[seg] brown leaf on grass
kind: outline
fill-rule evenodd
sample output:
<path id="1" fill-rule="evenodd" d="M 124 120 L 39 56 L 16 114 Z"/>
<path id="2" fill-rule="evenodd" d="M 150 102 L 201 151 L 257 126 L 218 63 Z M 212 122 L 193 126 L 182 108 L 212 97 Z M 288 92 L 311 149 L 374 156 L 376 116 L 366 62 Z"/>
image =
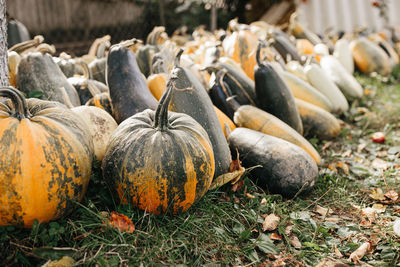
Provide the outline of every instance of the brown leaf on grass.
<path id="1" fill-rule="evenodd" d="M 372 208 L 369 207 L 367 208 L 362 209 L 362 214 L 361 212 L 362 217 L 363 217 L 367 219 L 372 223 L 376 221 L 376 210 Z"/>
<path id="2" fill-rule="evenodd" d="M 278 225 L 280 218 L 274 214 L 271 214 L 266 217 L 265 218 L 263 223 L 262 224 L 263 231 L 272 231 L 276 229 Z"/>
<path id="3" fill-rule="evenodd" d="M 335 261 L 331 259 L 325 259 L 317 265 L 315 266 L 318 267 L 347 267 L 350 266 L 341 262 Z"/>
<path id="4" fill-rule="evenodd" d="M 293 225 L 288 225 L 285 229 L 285 234 L 286 236 L 290 236 L 292 232 Z"/>
<path id="5" fill-rule="evenodd" d="M 360 143 L 357 147 L 357 153 L 360 153 L 366 148 L 367 144 L 365 143 Z"/>
<path id="6" fill-rule="evenodd" d="M 330 141 L 325 144 L 324 145 L 322 148 L 323 151 L 329 148 L 333 143 L 334 142 Z"/>
<path id="7" fill-rule="evenodd" d="M 241 166 L 241 164 L 240 160 L 232 160 L 228 172 L 219 176 L 214 179 L 211 185 L 208 190 L 212 190 L 222 186 L 222 185 L 226 184 L 230 182 L 234 185 L 238 183 L 240 179 L 244 174 L 246 170 L 245 168 Z M 237 185 L 234 191 L 238 190 Z"/>
<path id="8" fill-rule="evenodd" d="M 350 157 L 352 153 L 352 150 L 350 149 L 348 150 L 343 153 L 342 152 L 342 157 Z"/>
<path id="9" fill-rule="evenodd" d="M 111 213 L 111 217 L 107 222 L 113 227 L 120 230 L 122 232 L 127 232 L 132 233 L 135 229 L 135 227 L 133 223 L 128 217 L 123 214 L 114 211 L 112 212 Z"/>
<path id="10" fill-rule="evenodd" d="M 279 235 L 275 233 L 273 233 L 270 235 L 270 239 L 275 240 L 280 240 L 278 241 L 282 240 L 282 237 Z"/>
<path id="11" fill-rule="evenodd" d="M 322 216 L 326 216 L 332 214 L 333 212 L 332 210 L 328 210 L 327 208 L 322 207 L 318 205 L 317 205 L 315 209 L 315 213 L 316 212 Z"/>
<path id="12" fill-rule="evenodd" d="M 337 247 L 335 245 L 335 254 L 336 258 L 342 258 L 343 256 L 343 255 Z"/>
<path id="13" fill-rule="evenodd" d="M 382 189 L 380 188 L 374 188 L 373 190 L 372 188 L 371 194 L 369 196 L 375 200 L 382 201 L 386 199 L 386 198 Z"/>
<path id="14" fill-rule="evenodd" d="M 329 217 L 325 218 L 325 221 L 328 222 L 339 223 L 341 219 L 337 216 L 331 216 L 333 217 Z"/>
<path id="15" fill-rule="evenodd" d="M 377 213 L 384 213 L 386 209 L 386 206 L 385 206 L 381 204 L 376 203 L 374 204 L 373 204 L 371 208 Z"/>
<path id="16" fill-rule="evenodd" d="M 393 201 L 397 201 L 397 200 L 399 197 L 398 193 L 393 190 L 390 190 L 384 194 L 385 197 Z"/>
<path id="17" fill-rule="evenodd" d="M 335 165 L 339 168 L 342 169 L 345 174 L 348 175 L 350 174 L 349 168 L 347 164 L 345 162 L 341 161 L 342 162 L 339 162 Z"/>
<path id="18" fill-rule="evenodd" d="M 371 166 L 371 167 L 379 170 L 385 170 L 389 168 L 390 167 L 390 163 L 379 158 L 376 158 L 372 161 Z"/>
<path id="19" fill-rule="evenodd" d="M 297 236 L 291 236 L 290 239 L 290 243 L 294 248 L 299 249 L 302 247 L 301 243 L 298 238 Z"/>
<path id="20" fill-rule="evenodd" d="M 253 199 L 256 198 L 255 196 L 249 193 L 247 193 L 245 194 L 247 198 Z"/>
<path id="21" fill-rule="evenodd" d="M 359 264 L 361 259 L 365 256 L 365 254 L 371 250 L 371 246 L 369 242 L 365 242 L 350 255 L 349 260 L 357 264 Z"/>

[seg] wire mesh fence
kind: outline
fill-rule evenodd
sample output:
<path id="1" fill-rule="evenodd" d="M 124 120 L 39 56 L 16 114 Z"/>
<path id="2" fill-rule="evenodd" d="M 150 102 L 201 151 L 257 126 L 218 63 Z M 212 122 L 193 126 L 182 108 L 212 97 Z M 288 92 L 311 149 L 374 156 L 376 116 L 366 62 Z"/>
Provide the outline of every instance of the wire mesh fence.
<path id="1" fill-rule="evenodd" d="M 109 34 L 111 37 L 111 42 L 114 43 L 135 37 L 142 39 L 156 25 L 160 23 L 157 8 L 152 1 L 114 0 L 7 0 L 7 11 L 9 16 L 19 20 L 27 27 L 32 37 L 39 34 L 44 36 L 46 42 L 55 45 L 58 52 L 64 51 L 71 54 L 80 55 L 86 53 L 90 45 L 94 39 Z"/>

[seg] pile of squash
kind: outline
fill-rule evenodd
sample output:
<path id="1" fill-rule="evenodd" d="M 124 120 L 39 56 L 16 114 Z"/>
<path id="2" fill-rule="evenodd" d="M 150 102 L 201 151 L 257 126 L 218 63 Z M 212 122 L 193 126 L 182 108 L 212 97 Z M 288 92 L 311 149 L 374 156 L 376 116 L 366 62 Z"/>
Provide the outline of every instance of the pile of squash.
<path id="1" fill-rule="evenodd" d="M 56 58 L 54 46 L 45 43 L 41 36 L 13 46 L 8 52 L 10 87 L 0 88 L 0 225 L 31 226 L 35 220 L 46 222 L 70 214 L 76 201 L 81 201 L 86 191 L 94 162 L 100 162 L 104 178 L 121 201 L 155 214 L 184 212 L 194 204 L 212 187 L 229 182 L 232 172 L 232 159 L 239 158 L 245 168 L 255 167 L 250 174 L 257 184 L 270 192 L 289 197 L 311 190 L 318 175 L 318 166 L 324 161 L 306 138 L 316 137 L 321 140 L 333 139 L 342 131 L 338 117 L 349 109 L 349 102 L 361 97 L 364 91 L 353 75 L 355 65 L 361 72 L 388 75 L 394 65 L 399 63 L 398 55 L 389 41 L 379 34 L 348 34 L 339 39 L 335 37 L 324 41 L 293 19 L 288 32 L 260 21 L 247 25 L 231 20 L 227 30 L 210 33 L 201 28 L 195 30 L 192 35 L 168 36 L 163 27 L 155 27 L 145 41 L 133 39 L 111 45 L 109 35 L 96 39 L 86 55 L 75 59 L 63 52 Z"/>

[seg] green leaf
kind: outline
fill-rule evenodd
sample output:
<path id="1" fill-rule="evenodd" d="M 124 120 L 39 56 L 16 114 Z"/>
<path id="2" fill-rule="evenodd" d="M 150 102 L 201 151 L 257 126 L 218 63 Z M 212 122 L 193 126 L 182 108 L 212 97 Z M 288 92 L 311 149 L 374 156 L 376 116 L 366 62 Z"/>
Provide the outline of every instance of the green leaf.
<path id="1" fill-rule="evenodd" d="M 303 244 L 307 247 L 312 248 L 312 249 L 320 251 L 321 249 L 317 244 L 309 242 L 305 241 L 307 242 L 303 242 Z"/>
<path id="2" fill-rule="evenodd" d="M 32 91 L 33 92 L 30 92 L 27 94 L 27 98 L 40 98 L 45 94 L 41 91 Z"/>
<path id="3" fill-rule="evenodd" d="M 243 226 L 244 225 L 240 223 L 236 223 L 233 228 L 233 230 L 232 228 L 233 232 L 239 235 L 245 231 L 247 229 Z"/>
<path id="4" fill-rule="evenodd" d="M 260 236 L 256 239 L 255 243 L 259 249 L 265 253 L 272 254 L 278 254 L 279 252 L 277 248 L 271 239 L 265 234 L 260 234 Z"/>

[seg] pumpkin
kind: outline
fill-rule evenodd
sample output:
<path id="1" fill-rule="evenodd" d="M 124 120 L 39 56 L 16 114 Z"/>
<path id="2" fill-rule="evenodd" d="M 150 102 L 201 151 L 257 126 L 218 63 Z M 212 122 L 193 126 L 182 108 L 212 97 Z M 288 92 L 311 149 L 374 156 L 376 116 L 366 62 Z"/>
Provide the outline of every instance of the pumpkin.
<path id="1" fill-rule="evenodd" d="M 287 197 L 292 197 L 298 193 L 304 193 L 310 191 L 313 187 L 318 176 L 318 167 L 312 159 L 304 150 L 297 146 L 284 140 L 253 130 L 239 127 L 232 131 L 228 138 L 228 141 L 232 151 L 238 151 L 240 159 L 244 167 L 249 168 L 255 166 L 259 166 L 252 171 L 251 177 L 259 186 L 273 193 L 277 193 Z"/>
<path id="2" fill-rule="evenodd" d="M 257 62 L 258 64 L 255 69 L 255 84 L 258 106 L 261 109 L 277 117 L 286 123 L 302 135 L 302 123 L 294 102 L 294 98 L 288 86 L 282 77 L 269 62 L 261 62 L 260 56 L 260 52 L 262 44 L 260 42 L 257 49 Z"/>
<path id="3" fill-rule="evenodd" d="M 332 112 L 339 113 L 345 112 L 349 109 L 349 105 L 346 98 L 340 90 L 323 69 L 318 65 L 314 63 L 311 63 L 304 68 L 307 78 L 312 86 L 318 90 L 327 97 L 332 105 Z"/>
<path id="4" fill-rule="evenodd" d="M 7 22 L 7 41 L 8 47 L 10 47 L 16 44 L 26 41 L 30 39 L 30 35 L 27 29 L 24 24 L 20 22 L 20 21 L 13 18 L 9 18 Z"/>
<path id="5" fill-rule="evenodd" d="M 106 111 L 111 115 L 113 114 L 112 107 L 111 99 L 109 94 L 108 92 L 104 92 L 104 93 L 97 94 L 95 95 L 84 104 L 87 106 L 93 106 L 97 107 Z"/>
<path id="6" fill-rule="evenodd" d="M 75 106 L 79 106 L 80 104 L 79 96 L 74 87 L 70 84 L 65 76 L 49 54 L 43 54 L 39 52 L 32 53 L 29 53 L 23 56 L 18 66 L 17 85 L 20 90 L 28 95 L 33 92 L 43 92 L 43 98 L 49 100 L 57 101 L 65 104 L 69 101 Z M 66 96 L 64 93 L 60 88 L 65 88 Z"/>
<path id="7" fill-rule="evenodd" d="M 301 135 L 295 130 L 284 122 L 278 118 L 258 108 L 249 105 L 245 105 L 239 106 L 233 99 L 229 99 L 229 101 L 235 108 L 234 123 L 239 127 L 243 127 L 258 131 L 263 133 L 283 139 L 300 147 L 306 151 L 315 161 L 319 165 L 321 162 L 321 158 L 319 154 L 311 144 Z"/>
<path id="8" fill-rule="evenodd" d="M 171 98 L 170 106 L 170 110 L 176 112 L 184 113 L 195 119 L 206 131 L 210 139 L 214 153 L 215 161 L 215 177 L 217 177 L 228 172 L 231 161 L 230 151 L 222 130 L 217 116 L 214 110 L 212 102 L 206 90 L 190 70 L 179 65 L 180 56 L 184 50 L 181 50 L 176 57 L 175 67 L 172 71 L 172 75 L 177 76 L 173 89 L 174 92 Z"/>
<path id="9" fill-rule="evenodd" d="M 108 84 L 113 107 L 114 117 L 118 123 L 137 113 L 149 108 L 154 110 L 157 106 L 157 101 L 150 92 L 145 80 L 138 66 L 135 55 L 127 46 L 129 46 L 129 42 L 114 45 L 111 47 L 107 59 L 107 84 Z"/>
<path id="10" fill-rule="evenodd" d="M 257 46 L 257 37 L 252 33 L 248 30 L 238 29 L 230 35 L 223 40 L 223 47 L 226 54 L 240 64 L 241 67 L 250 79 L 254 80 L 254 67 L 256 64 L 255 53 Z"/>
<path id="11" fill-rule="evenodd" d="M 60 53 L 59 57 L 53 57 L 53 59 L 67 78 L 72 77 L 75 75 L 84 75 L 85 73 L 80 64 L 78 64 L 77 60 L 73 58 L 68 54 L 64 52 Z"/>
<path id="12" fill-rule="evenodd" d="M 225 138 L 227 138 L 230 132 L 236 128 L 236 127 L 232 120 L 220 110 L 215 106 L 214 105 L 214 109 L 219 120 L 221 128 L 222 128 Z"/>
<path id="13" fill-rule="evenodd" d="M 191 117 L 182 113 L 168 112 L 168 107 L 171 96 L 174 92 L 171 88 L 176 87 L 176 76 L 169 81 L 166 92 L 161 99 L 155 112 L 149 109 L 134 115 L 122 122 L 111 137 L 102 164 L 104 178 L 117 193 L 122 202 L 131 204 L 135 207 L 154 214 L 169 213 L 176 214 L 187 210 L 206 193 L 211 183 L 214 173 L 214 158 L 212 146 L 205 130 Z"/>
<path id="14" fill-rule="evenodd" d="M 0 226 L 9 225 L 31 227 L 34 221 L 47 222 L 64 216 L 72 211 L 75 201 L 81 201 L 87 188 L 91 172 L 93 156 L 93 143 L 85 124 L 81 119 L 63 105 L 56 102 L 46 101 L 34 98 L 26 100 L 19 91 L 11 87 L 0 88 L 0 96 L 10 99 L 0 102 L 0 162 Z"/>
<path id="15" fill-rule="evenodd" d="M 113 117 L 103 109 L 93 106 L 80 106 L 70 109 L 74 112 L 84 121 L 90 132 L 93 141 L 94 147 L 94 153 L 98 161 L 102 160 L 110 137 L 114 131 L 118 126 Z"/>
<path id="16" fill-rule="evenodd" d="M 309 137 L 316 137 L 321 140 L 327 140 L 336 138 L 341 131 L 341 127 L 339 121 L 330 113 L 310 103 L 303 101 L 300 99 L 295 99 L 296 105 L 302 120 L 303 124 L 304 132 L 304 136 Z"/>
<path id="17" fill-rule="evenodd" d="M 377 72 L 383 75 L 388 75 L 391 71 L 390 61 L 388 56 L 383 49 L 376 44 L 364 37 L 360 37 L 350 42 L 350 47 L 356 65 L 359 70 L 364 73 L 368 73 Z"/>
<path id="18" fill-rule="evenodd" d="M 284 71 L 280 73 L 287 84 L 289 86 L 290 90 L 295 98 L 298 98 L 313 104 L 330 112 L 331 112 L 333 108 L 331 103 L 325 95 L 309 84 L 309 83 L 287 71 Z"/>

